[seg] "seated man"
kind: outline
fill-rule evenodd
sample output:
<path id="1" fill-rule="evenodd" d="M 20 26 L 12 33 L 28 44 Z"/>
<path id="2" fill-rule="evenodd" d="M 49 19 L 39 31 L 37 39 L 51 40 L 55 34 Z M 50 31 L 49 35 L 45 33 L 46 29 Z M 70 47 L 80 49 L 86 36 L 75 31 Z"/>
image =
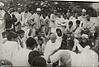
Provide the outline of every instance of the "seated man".
<path id="1" fill-rule="evenodd" d="M 44 54 L 44 58 L 45 58 L 48 63 L 49 61 L 49 56 L 59 49 L 61 45 L 61 42 L 58 41 L 56 35 L 55 34 L 51 34 L 50 37 L 50 39 L 47 43 L 45 47 Z"/>

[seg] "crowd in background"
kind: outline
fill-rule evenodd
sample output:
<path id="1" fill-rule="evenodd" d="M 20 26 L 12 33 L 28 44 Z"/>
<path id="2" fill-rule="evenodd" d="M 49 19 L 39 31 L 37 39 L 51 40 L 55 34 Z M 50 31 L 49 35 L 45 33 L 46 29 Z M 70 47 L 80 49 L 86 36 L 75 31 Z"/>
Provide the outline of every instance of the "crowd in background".
<path id="1" fill-rule="evenodd" d="M 68 10 L 63 13 L 58 11 L 54 9 L 50 12 L 45 12 L 47 13 L 42 12 L 41 8 L 35 8 L 37 9 L 33 11 L 33 10 L 24 9 L 24 11 L 23 12 L 21 8 L 14 9 L 16 8 L 9 8 L 9 10 L 7 11 L 2 9 L 4 5 L 3 3 L 0 3 L 0 28 L 3 29 L 2 36 L 0 43 L 0 65 L 16 66 L 20 66 L 45 67 L 98 67 L 99 63 L 98 58 L 99 54 L 98 49 L 99 51 L 99 29 L 98 25 L 99 21 L 99 17 L 92 17 L 88 14 L 86 9 L 83 8 L 80 16 L 78 12 L 72 12 L 72 14 L 70 10 Z"/>

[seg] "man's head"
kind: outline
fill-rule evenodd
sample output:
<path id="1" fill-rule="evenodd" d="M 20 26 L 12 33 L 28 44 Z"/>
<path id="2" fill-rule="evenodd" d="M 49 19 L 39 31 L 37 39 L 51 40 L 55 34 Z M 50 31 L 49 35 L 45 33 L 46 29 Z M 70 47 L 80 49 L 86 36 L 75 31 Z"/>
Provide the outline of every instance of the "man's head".
<path id="1" fill-rule="evenodd" d="M 41 57 L 39 52 L 37 51 L 32 51 L 30 52 L 28 57 L 29 57 L 28 61 L 31 66 L 34 67 L 46 67 L 46 60 L 42 57 Z"/>
<path id="2" fill-rule="evenodd" d="M 40 47 L 43 43 L 43 39 L 41 38 L 39 38 L 38 41 L 40 45 Z"/>
<path id="3" fill-rule="evenodd" d="M 41 8 L 37 8 L 36 11 L 39 16 L 41 12 Z"/>
<path id="4" fill-rule="evenodd" d="M 84 9 L 82 9 L 82 15 L 85 16 L 86 14 L 86 10 Z"/>
<path id="5" fill-rule="evenodd" d="M 71 27 L 73 26 L 73 22 L 71 21 L 70 20 L 68 24 L 70 28 Z"/>
<path id="6" fill-rule="evenodd" d="M 19 8 L 17 9 L 18 13 L 21 13 L 21 8 Z"/>
<path id="7" fill-rule="evenodd" d="M 21 38 L 25 37 L 24 36 L 25 31 L 24 30 L 20 30 L 18 31 L 17 32 L 17 33 L 20 37 Z"/>
<path id="8" fill-rule="evenodd" d="M 78 13 L 76 13 L 78 12 L 74 13 L 74 16 L 77 20 L 78 16 Z"/>
<path id="9" fill-rule="evenodd" d="M 62 33 L 61 29 L 56 29 L 56 32 L 59 37 L 63 36 L 62 35 Z"/>
<path id="10" fill-rule="evenodd" d="M 76 20 L 76 24 L 79 28 L 80 22 L 80 20 Z"/>
<path id="11" fill-rule="evenodd" d="M 11 8 L 9 9 L 9 13 L 11 13 L 15 11 L 13 10 L 15 9 Z"/>
<path id="12" fill-rule="evenodd" d="M 86 43 L 88 39 L 89 38 L 87 34 L 82 34 L 81 39 L 82 37 L 82 42 Z"/>
<path id="13" fill-rule="evenodd" d="M 26 44 L 27 48 L 31 49 L 32 51 L 37 45 L 37 44 L 36 40 L 31 37 L 30 37 L 26 40 Z"/>
<path id="14" fill-rule="evenodd" d="M 3 33 L 2 31 L 2 38 L 7 38 L 8 32 L 4 31 Z"/>
<path id="15" fill-rule="evenodd" d="M 50 36 L 50 39 L 52 43 L 55 43 L 57 38 L 57 37 L 53 32 Z"/>
<path id="16" fill-rule="evenodd" d="M 10 31 L 7 36 L 7 40 L 10 41 L 17 41 L 17 37 L 19 36 L 15 33 L 16 32 Z"/>
<path id="17" fill-rule="evenodd" d="M 69 9 L 66 14 L 67 18 L 69 19 L 71 15 Z"/>

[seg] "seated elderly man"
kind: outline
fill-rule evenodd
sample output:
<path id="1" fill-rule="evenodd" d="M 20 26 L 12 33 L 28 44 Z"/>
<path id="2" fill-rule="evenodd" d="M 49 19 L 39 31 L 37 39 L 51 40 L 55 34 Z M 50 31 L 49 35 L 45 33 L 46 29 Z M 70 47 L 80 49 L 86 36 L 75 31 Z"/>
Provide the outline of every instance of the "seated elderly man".
<path id="1" fill-rule="evenodd" d="M 62 43 L 58 41 L 57 38 L 55 34 L 51 34 L 50 37 L 50 39 L 47 43 L 45 47 L 44 54 L 44 58 L 45 58 L 48 63 L 49 61 L 49 56 L 51 55 L 60 48 L 61 44 Z"/>

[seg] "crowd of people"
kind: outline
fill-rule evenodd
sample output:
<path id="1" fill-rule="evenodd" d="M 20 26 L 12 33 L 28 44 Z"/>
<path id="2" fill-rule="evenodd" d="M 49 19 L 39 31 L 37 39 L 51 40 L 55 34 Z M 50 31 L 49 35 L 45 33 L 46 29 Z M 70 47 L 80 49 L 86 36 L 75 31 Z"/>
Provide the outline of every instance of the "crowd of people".
<path id="1" fill-rule="evenodd" d="M 87 10 L 83 8 L 80 16 L 77 12 L 70 13 L 72 12 L 69 10 L 63 13 L 59 12 L 56 10 L 52 10 L 52 13 L 48 12 L 44 13 L 42 13 L 40 8 L 37 8 L 35 11 L 24 9 L 24 11 L 20 8 L 15 9 L 10 7 L 8 11 L 1 9 L 3 8 L 3 4 L 1 2 L 0 9 L 0 28 L 3 29 L 2 36 L 0 43 L 0 66 L 4 65 L 6 66 L 7 65 L 12 67 L 16 66 L 20 66 L 39 67 L 98 67 L 99 63 L 98 58 L 99 54 L 98 49 L 99 51 L 99 34 L 98 27 L 95 25 L 99 24 L 95 21 L 98 21 L 99 23 L 99 18 L 97 17 L 96 16 L 97 20 L 93 20 L 93 19 L 88 13 L 87 15 Z"/>

